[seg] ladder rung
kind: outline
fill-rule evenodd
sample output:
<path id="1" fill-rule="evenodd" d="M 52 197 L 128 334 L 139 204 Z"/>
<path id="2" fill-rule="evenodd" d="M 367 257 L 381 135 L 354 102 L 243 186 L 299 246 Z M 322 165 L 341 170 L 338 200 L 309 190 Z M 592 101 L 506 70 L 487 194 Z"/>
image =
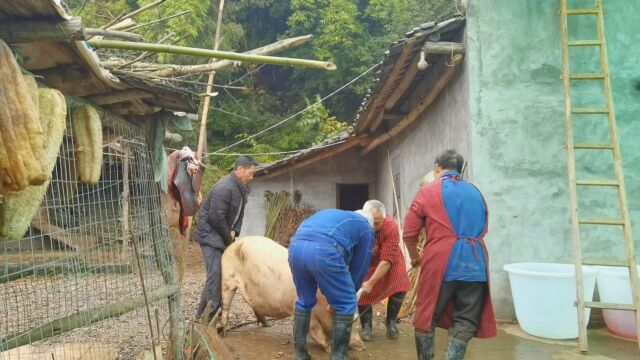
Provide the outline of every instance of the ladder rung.
<path id="1" fill-rule="evenodd" d="M 574 146 L 575 149 L 613 149 L 613 145 L 611 144 L 588 143 L 587 143 L 575 143 Z"/>
<path id="2" fill-rule="evenodd" d="M 603 225 L 624 225 L 624 221 L 620 219 L 616 219 L 596 218 L 586 218 L 579 220 L 580 225 L 581 224 Z"/>
<path id="3" fill-rule="evenodd" d="M 578 73 L 570 75 L 570 79 L 575 80 L 589 80 L 604 79 L 604 75 L 601 73 Z"/>
<path id="4" fill-rule="evenodd" d="M 634 311 L 637 309 L 631 304 L 616 304 L 612 303 L 592 302 L 585 302 L 585 307 L 592 308 L 606 309 L 623 310 L 627 310 Z"/>
<path id="5" fill-rule="evenodd" d="M 598 14 L 598 10 L 596 9 L 570 9 L 568 10 L 567 11 L 567 15 L 596 15 Z"/>
<path id="6" fill-rule="evenodd" d="M 576 180 L 576 185 L 591 186 L 618 186 L 619 184 L 617 180 L 608 180 L 590 179 L 586 179 L 584 180 Z"/>
<path id="7" fill-rule="evenodd" d="M 577 114 L 608 114 L 609 110 L 606 108 L 574 108 L 573 110 L 572 108 L 572 113 Z"/>
<path id="8" fill-rule="evenodd" d="M 624 267 L 629 267 L 628 262 L 623 260 L 601 260 L 591 259 L 587 259 L 582 261 L 582 265 L 603 266 Z"/>
<path id="9" fill-rule="evenodd" d="M 574 41 L 569 41 L 568 44 L 570 46 L 598 46 L 602 44 L 603 43 L 599 40 L 578 40 Z"/>

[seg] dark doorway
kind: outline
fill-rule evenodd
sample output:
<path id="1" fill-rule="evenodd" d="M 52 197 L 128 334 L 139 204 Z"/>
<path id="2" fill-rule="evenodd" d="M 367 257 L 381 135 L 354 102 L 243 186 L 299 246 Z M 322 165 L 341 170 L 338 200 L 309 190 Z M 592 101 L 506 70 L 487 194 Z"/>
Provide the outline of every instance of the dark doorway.
<path id="1" fill-rule="evenodd" d="M 344 210 L 356 210 L 361 209 L 363 205 L 369 198 L 369 184 L 337 184 L 337 208 Z"/>

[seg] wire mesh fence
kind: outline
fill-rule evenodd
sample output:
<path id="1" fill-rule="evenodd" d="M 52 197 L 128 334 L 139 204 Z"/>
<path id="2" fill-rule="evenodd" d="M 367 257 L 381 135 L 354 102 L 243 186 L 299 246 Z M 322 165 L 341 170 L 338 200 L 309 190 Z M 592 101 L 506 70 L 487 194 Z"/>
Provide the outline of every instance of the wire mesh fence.
<path id="1" fill-rule="evenodd" d="M 183 323 L 179 308 L 177 275 L 170 238 L 165 226 L 159 187 L 154 180 L 152 155 L 147 144 L 144 128 L 115 117 L 103 117 L 103 160 L 100 182 L 92 186 L 77 181 L 77 160 L 72 127 L 68 122 L 49 188 L 25 235 L 19 240 L 0 239 L 0 360 L 21 359 L 135 358 L 141 352 L 161 343 L 167 348 L 168 340 L 181 338 L 179 332 Z"/>

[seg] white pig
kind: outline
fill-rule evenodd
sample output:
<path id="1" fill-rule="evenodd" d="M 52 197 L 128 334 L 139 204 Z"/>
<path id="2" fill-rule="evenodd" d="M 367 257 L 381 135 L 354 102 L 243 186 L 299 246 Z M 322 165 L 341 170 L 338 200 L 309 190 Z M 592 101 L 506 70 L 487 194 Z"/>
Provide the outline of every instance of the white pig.
<path id="1" fill-rule="evenodd" d="M 229 312 L 233 297 L 238 289 L 253 310 L 259 322 L 268 327 L 265 317 L 280 319 L 293 316 L 297 295 L 288 261 L 288 254 L 287 249 L 270 239 L 260 236 L 249 236 L 237 240 L 224 251 L 222 258 L 222 302 L 221 325 L 225 334 L 227 328 Z M 327 299 L 318 291 L 318 302 L 312 312 L 312 317 L 309 335 L 329 353 L 331 348 L 332 316 L 327 309 Z M 360 352 L 366 348 L 354 325 L 349 348 Z"/>

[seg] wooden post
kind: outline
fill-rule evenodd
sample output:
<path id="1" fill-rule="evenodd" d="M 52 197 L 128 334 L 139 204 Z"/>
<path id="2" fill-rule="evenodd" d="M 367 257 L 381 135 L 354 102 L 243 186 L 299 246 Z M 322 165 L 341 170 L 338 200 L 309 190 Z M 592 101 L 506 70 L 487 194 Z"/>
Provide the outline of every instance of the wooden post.
<path id="1" fill-rule="evenodd" d="M 123 163 L 122 169 L 123 173 L 123 181 L 122 202 L 122 222 L 123 240 L 121 250 L 121 256 L 123 259 L 129 244 L 130 235 L 129 214 L 129 167 L 130 157 L 128 149 L 125 144 L 124 150 Z"/>
<path id="2" fill-rule="evenodd" d="M 207 85 L 203 103 L 203 107 L 199 137 L 198 146 L 196 156 L 198 159 L 202 159 L 202 155 L 206 147 L 206 132 L 207 134 L 206 126 L 211 98 L 210 94 L 213 92 L 213 85 L 215 74 L 215 72 L 211 72 L 208 77 Z M 220 38 L 222 27 L 222 20 L 224 5 L 224 0 L 220 0 L 217 21 L 216 30 L 213 47 L 215 52 L 219 49 Z"/>

